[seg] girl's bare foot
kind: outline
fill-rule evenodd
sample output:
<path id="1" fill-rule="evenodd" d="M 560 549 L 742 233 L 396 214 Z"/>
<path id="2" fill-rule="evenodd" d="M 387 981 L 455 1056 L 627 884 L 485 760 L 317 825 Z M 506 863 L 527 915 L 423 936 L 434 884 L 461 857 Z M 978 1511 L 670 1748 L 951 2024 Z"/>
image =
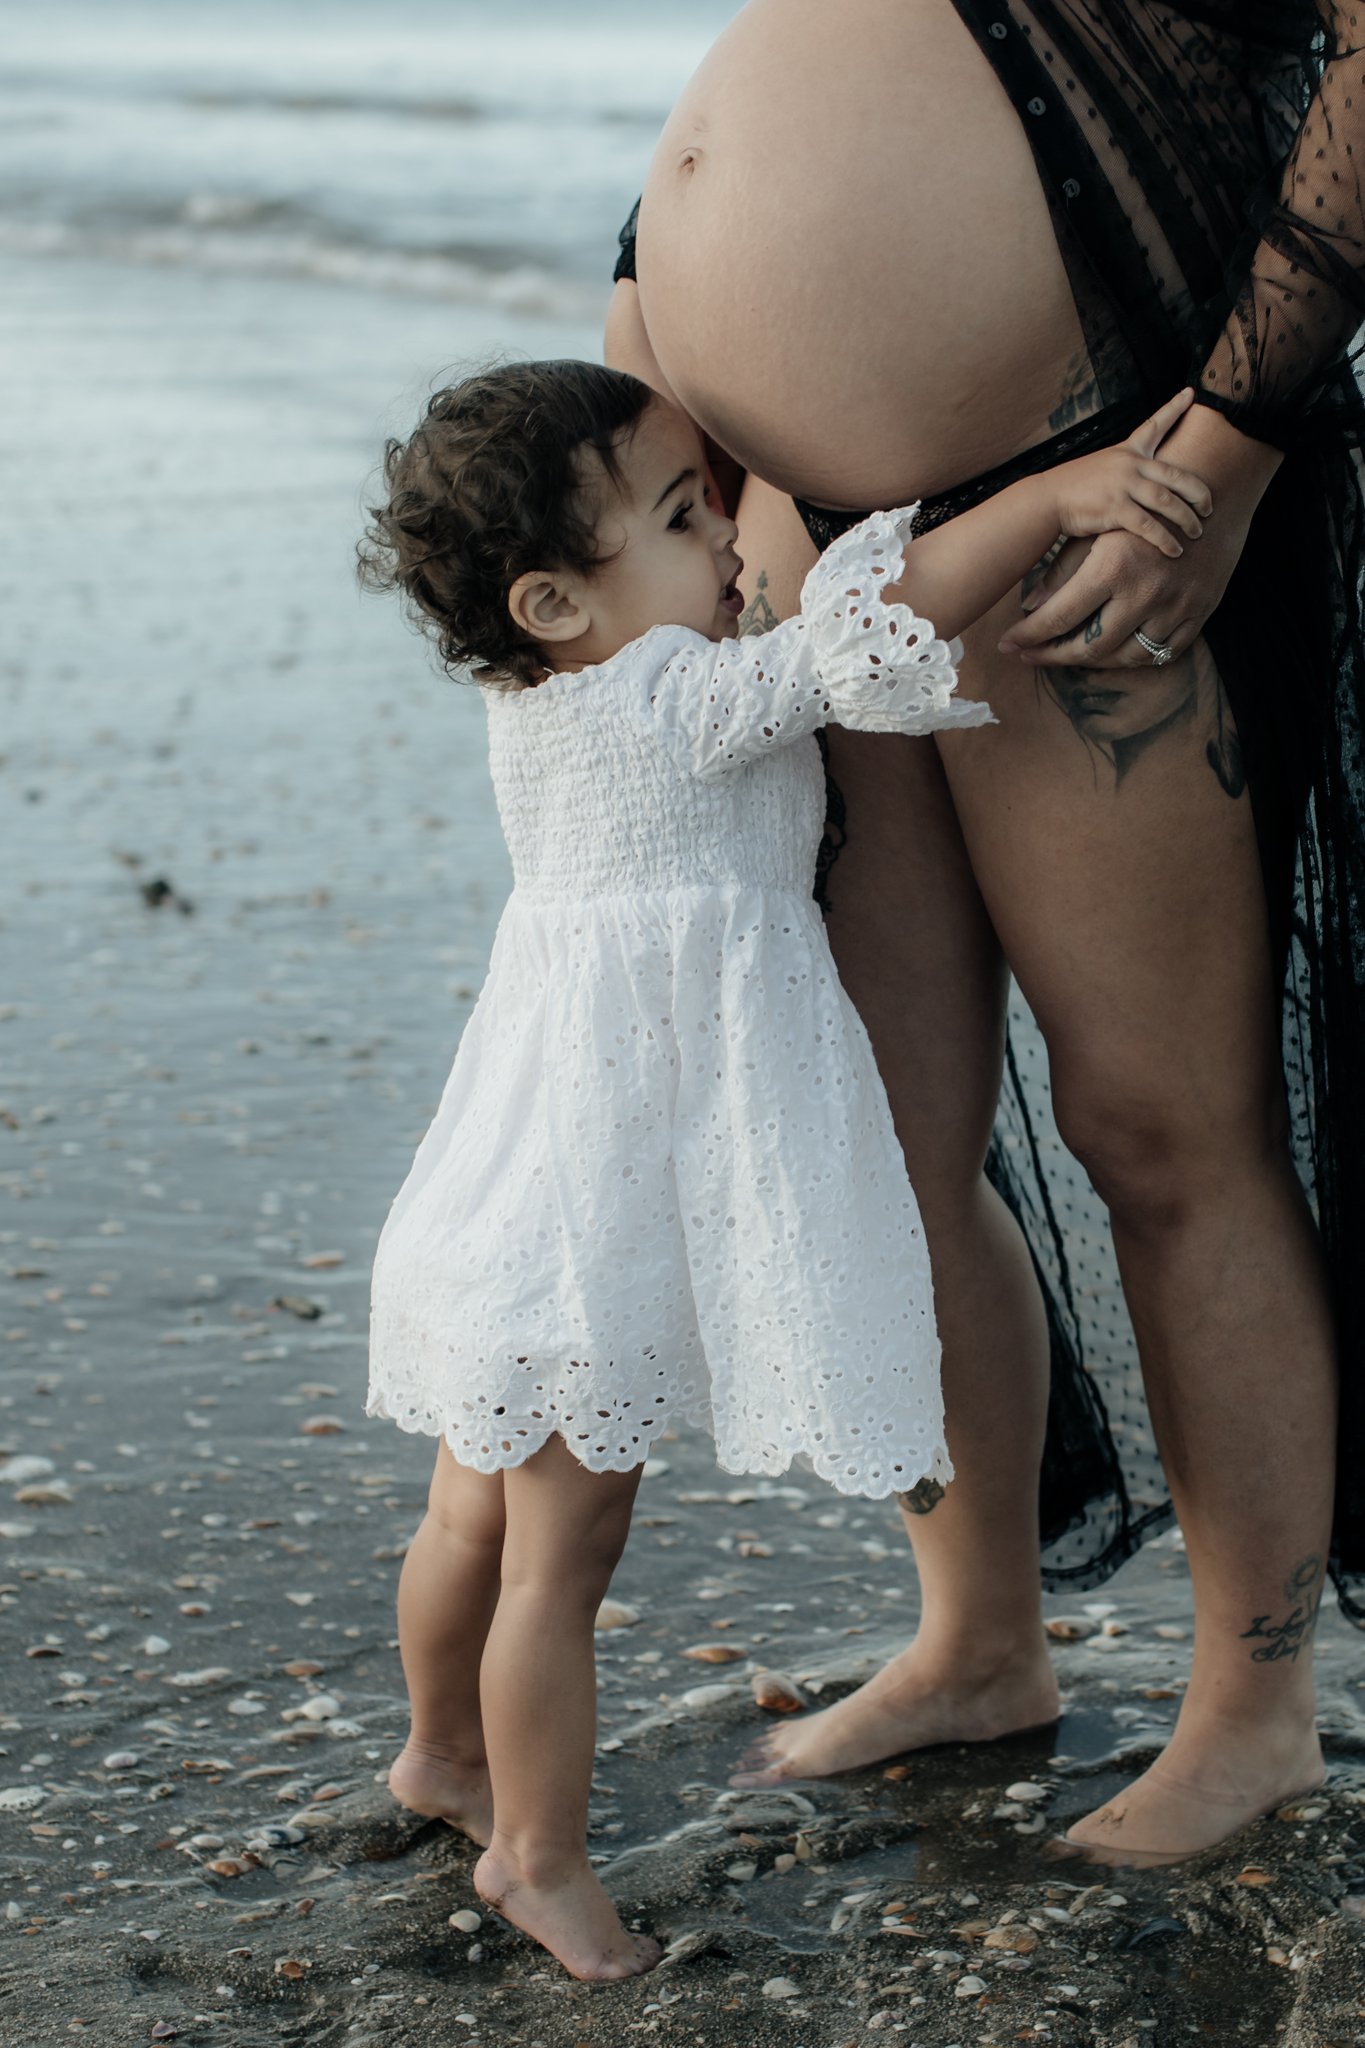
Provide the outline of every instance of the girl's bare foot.
<path id="1" fill-rule="evenodd" d="M 469 1764 L 458 1762 L 446 1752 L 410 1740 L 390 1767 L 387 1787 L 399 1804 L 428 1818 L 439 1818 L 469 1836 L 479 1847 L 486 1847 L 492 1836 L 493 1804 L 487 1765 L 483 1763 Z"/>
<path id="2" fill-rule="evenodd" d="M 650 1937 L 633 1935 L 624 1929 L 612 1903 L 585 1858 L 529 1869 L 509 1850 L 496 1842 L 477 1862 L 473 1880 L 476 1891 L 488 1905 L 554 1955 L 573 1976 L 583 1981 L 611 1981 L 643 1974 L 660 1962 L 663 1948 Z"/>
<path id="3" fill-rule="evenodd" d="M 987 1666 L 933 1650 L 918 1639 L 859 1689 L 830 1708 L 775 1727 L 747 1752 L 729 1783 L 742 1787 L 765 1786 L 796 1778 L 814 1778 L 862 1768 L 915 1749 L 943 1743 L 988 1741 L 1053 1723 L 1060 1713 L 1057 1684 L 1041 1637 Z"/>
<path id="4" fill-rule="evenodd" d="M 1114 1867 L 1154 1867 L 1180 1862 L 1222 1843 L 1264 1815 L 1323 1785 L 1325 1772 L 1316 1730 L 1283 1730 L 1262 1726 L 1239 1731 L 1216 1725 L 1188 1735 L 1178 1726 L 1165 1753 L 1125 1791 L 1080 1821 L 1049 1848 L 1052 1856 Z"/>

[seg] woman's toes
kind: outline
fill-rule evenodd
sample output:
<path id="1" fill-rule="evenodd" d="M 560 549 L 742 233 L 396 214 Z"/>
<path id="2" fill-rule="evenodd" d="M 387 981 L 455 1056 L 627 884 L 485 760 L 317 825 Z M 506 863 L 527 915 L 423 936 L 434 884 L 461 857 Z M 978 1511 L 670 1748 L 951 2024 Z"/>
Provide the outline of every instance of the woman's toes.
<path id="1" fill-rule="evenodd" d="M 736 1770 L 727 1781 L 733 1788 L 746 1789 L 775 1784 L 796 1774 L 791 1763 L 784 1753 L 779 1735 L 775 1732 L 759 1738 L 741 1753 Z"/>
<path id="2" fill-rule="evenodd" d="M 741 1769 L 731 1774 L 728 1780 L 729 1786 L 734 1789 L 759 1789 L 784 1783 L 793 1775 L 783 1764 L 775 1763 L 762 1768 Z"/>

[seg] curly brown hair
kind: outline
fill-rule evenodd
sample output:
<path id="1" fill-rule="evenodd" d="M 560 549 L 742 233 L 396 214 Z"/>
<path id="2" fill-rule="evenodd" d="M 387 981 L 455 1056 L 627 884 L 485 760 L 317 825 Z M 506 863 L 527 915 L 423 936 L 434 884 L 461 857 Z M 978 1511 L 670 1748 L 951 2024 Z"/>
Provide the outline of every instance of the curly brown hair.
<path id="1" fill-rule="evenodd" d="M 507 595 L 517 578 L 528 571 L 559 568 L 589 574 L 603 559 L 596 546 L 592 472 L 584 469 L 584 450 L 593 450 L 609 483 L 620 487 L 619 453 L 655 394 L 634 376 L 585 362 L 567 360 L 502 365 L 435 392 L 410 439 L 388 441 L 382 468 L 388 503 L 369 508 L 371 521 L 357 550 L 362 587 L 401 593 L 413 620 L 434 638 L 444 667 L 470 671 L 477 682 L 532 685 L 544 674 L 544 658 L 508 612 Z"/>

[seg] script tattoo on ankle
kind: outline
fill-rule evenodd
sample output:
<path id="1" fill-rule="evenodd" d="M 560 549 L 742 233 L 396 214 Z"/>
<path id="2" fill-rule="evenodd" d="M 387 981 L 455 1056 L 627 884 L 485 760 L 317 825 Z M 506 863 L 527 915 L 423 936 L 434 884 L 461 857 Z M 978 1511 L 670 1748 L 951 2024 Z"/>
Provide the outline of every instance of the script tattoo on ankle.
<path id="1" fill-rule="evenodd" d="M 944 1498 L 946 1489 L 943 1484 L 927 1476 L 912 1489 L 898 1493 L 897 1498 L 901 1506 L 908 1513 L 921 1516 L 929 1514 Z"/>
<path id="2" fill-rule="evenodd" d="M 1324 1565 L 1320 1556 L 1313 1554 L 1304 1558 L 1294 1568 L 1285 1584 L 1284 1597 L 1291 1607 L 1288 1615 L 1277 1622 L 1268 1614 L 1258 1615 L 1240 1639 L 1256 1641 L 1257 1645 L 1251 1652 L 1252 1662 L 1294 1661 L 1312 1642 L 1324 1587 Z"/>
<path id="3" fill-rule="evenodd" d="M 740 617 L 738 629 L 738 637 L 752 637 L 762 635 L 774 629 L 779 622 L 770 602 L 767 597 L 768 579 L 766 572 L 759 571 L 756 584 L 755 595 Z"/>

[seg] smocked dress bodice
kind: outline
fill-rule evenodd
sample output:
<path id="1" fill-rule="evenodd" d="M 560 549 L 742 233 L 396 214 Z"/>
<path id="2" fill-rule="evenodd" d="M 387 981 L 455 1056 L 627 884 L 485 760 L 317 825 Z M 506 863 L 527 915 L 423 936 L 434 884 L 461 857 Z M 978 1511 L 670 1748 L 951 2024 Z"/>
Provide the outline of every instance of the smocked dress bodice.
<path id="1" fill-rule="evenodd" d="M 640 680 L 671 655 L 686 667 L 693 636 L 660 627 L 602 669 L 552 678 L 533 691 L 488 695 L 490 766 L 517 891 L 535 900 L 710 889 L 738 882 L 806 895 L 824 816 L 823 773 L 813 738 L 754 759 L 742 775 L 700 780 L 662 744 Z"/>

